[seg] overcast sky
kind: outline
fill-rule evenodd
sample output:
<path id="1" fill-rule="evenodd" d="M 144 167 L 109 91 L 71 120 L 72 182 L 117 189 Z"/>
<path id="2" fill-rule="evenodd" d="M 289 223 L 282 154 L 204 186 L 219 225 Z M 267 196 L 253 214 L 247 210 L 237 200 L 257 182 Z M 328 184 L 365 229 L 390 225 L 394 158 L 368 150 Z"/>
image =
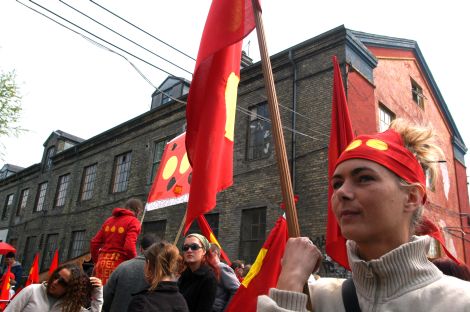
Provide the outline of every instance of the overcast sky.
<path id="1" fill-rule="evenodd" d="M 151 96 L 156 87 L 166 78 L 167 74 L 132 57 L 127 56 L 146 78 L 148 82 L 122 57 L 99 47 L 80 36 L 60 26 L 13 0 L 1 0 L 0 5 L 0 70 L 7 71 L 15 69 L 23 96 L 21 126 L 29 130 L 18 138 L 0 138 L 6 149 L 0 167 L 5 163 L 27 167 L 41 161 L 43 144 L 52 131 L 59 130 L 87 139 L 145 112 L 150 108 Z M 468 35 L 470 23 L 464 1 L 408 1 L 398 0 L 384 4 L 376 1 L 316 1 L 306 0 L 298 1 L 264 0 L 263 15 L 269 53 L 273 54 L 343 24 L 350 29 L 376 34 L 416 40 L 466 144 L 470 147 L 470 123 L 464 119 L 468 116 L 468 89 L 469 81 L 465 53 L 470 50 Z M 200 38 L 210 4 L 208 0 L 135 1 L 123 0 L 95 0 L 101 5 L 127 19 L 162 40 L 195 58 L 197 53 Z M 194 68 L 194 61 L 170 49 L 161 43 L 113 17 L 88 0 L 63 0 L 71 5 L 128 37 L 155 53 L 192 72 Z M 37 0 L 37 3 L 72 21 L 78 25 L 135 54 L 152 64 L 178 76 L 190 79 L 190 75 L 184 71 L 166 63 L 153 54 L 135 46 L 84 17 L 58 0 Z M 256 37 L 253 32 L 244 42 L 244 47 L 255 61 L 259 60 Z M 20 1 L 56 19 L 60 19 L 29 1 Z M 117 48 L 110 47 L 123 55 Z"/>

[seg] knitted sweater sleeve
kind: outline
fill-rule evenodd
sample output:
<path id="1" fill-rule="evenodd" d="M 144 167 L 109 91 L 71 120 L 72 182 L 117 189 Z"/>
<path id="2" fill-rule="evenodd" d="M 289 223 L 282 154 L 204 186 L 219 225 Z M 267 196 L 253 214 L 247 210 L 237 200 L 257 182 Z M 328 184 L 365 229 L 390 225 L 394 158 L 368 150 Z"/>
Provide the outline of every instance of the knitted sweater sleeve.
<path id="1" fill-rule="evenodd" d="M 258 297 L 257 310 L 259 312 L 266 312 L 270 311 L 279 312 L 295 311 L 304 312 L 308 311 L 306 307 L 308 296 L 302 293 L 287 291 L 279 290 L 272 287 L 269 292 L 269 296 L 264 295 Z"/>

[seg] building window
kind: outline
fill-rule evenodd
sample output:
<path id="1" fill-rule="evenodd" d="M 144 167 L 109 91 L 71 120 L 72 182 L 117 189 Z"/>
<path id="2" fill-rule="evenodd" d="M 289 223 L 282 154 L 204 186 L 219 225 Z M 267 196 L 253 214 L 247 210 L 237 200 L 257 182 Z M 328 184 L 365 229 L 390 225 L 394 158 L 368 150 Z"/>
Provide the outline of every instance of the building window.
<path id="1" fill-rule="evenodd" d="M 411 80 L 411 88 L 413 101 L 421 108 L 424 109 L 424 98 L 423 89 L 413 80 Z"/>
<path id="2" fill-rule="evenodd" d="M 204 215 L 215 236 L 217 237 L 218 236 L 219 224 L 219 214 L 217 213 L 210 213 L 212 214 L 208 214 Z M 188 233 L 198 233 L 202 234 L 201 230 L 198 223 L 196 218 L 191 225 L 188 231 Z"/>
<path id="3" fill-rule="evenodd" d="M 51 169 L 52 167 L 52 157 L 54 156 L 55 152 L 55 147 L 53 146 L 49 148 L 48 149 L 46 155 L 46 160 L 45 169 L 46 171 Z"/>
<path id="4" fill-rule="evenodd" d="M 2 220 L 6 219 L 8 211 L 9 211 L 11 206 L 12 206 L 14 197 L 14 194 L 8 194 L 5 201 L 4 209 L 3 209 L 1 218 Z"/>
<path id="5" fill-rule="evenodd" d="M 165 139 L 163 140 L 154 142 L 153 156 L 151 176 L 151 183 L 153 182 L 155 177 L 157 173 L 158 167 L 161 161 L 165 147 L 169 139 Z"/>
<path id="6" fill-rule="evenodd" d="M 379 132 L 381 132 L 386 131 L 389 127 L 391 123 L 395 118 L 395 114 L 382 104 L 380 102 L 379 107 Z"/>
<path id="7" fill-rule="evenodd" d="M 28 199 L 29 193 L 29 189 L 23 189 L 21 192 L 20 196 L 20 200 L 18 204 L 18 207 L 16 213 L 17 216 L 20 216 L 26 207 Z"/>
<path id="8" fill-rule="evenodd" d="M 434 192 L 435 190 L 435 182 L 432 175 L 431 176 L 431 172 L 429 168 L 426 168 L 424 171 L 426 179 L 426 186 L 430 191 Z"/>
<path id="9" fill-rule="evenodd" d="M 35 206 L 34 211 L 37 212 L 42 211 L 43 209 L 48 183 L 46 182 L 39 184 L 38 189 L 38 193 L 37 191 Z"/>
<path id="10" fill-rule="evenodd" d="M 263 104 L 250 108 L 249 124 L 248 147 L 248 159 L 253 160 L 265 158 L 269 157 L 272 152 L 272 144 L 271 125 L 268 120 L 269 116 L 268 107 L 267 103 L 263 103 Z"/>
<path id="11" fill-rule="evenodd" d="M 59 177 L 58 185 L 56 194 L 54 207 L 59 207 L 64 206 L 67 192 L 70 179 L 70 174 L 66 174 Z"/>
<path id="12" fill-rule="evenodd" d="M 432 238 L 430 242 L 428 251 L 427 256 L 430 259 L 438 258 L 442 256 L 441 247 L 441 245 L 436 239 Z"/>
<path id="13" fill-rule="evenodd" d="M 166 220 L 157 220 L 159 221 L 154 221 L 144 222 L 143 225 L 143 229 L 142 233 L 145 234 L 152 234 L 156 235 L 159 239 L 163 240 L 165 238 L 166 224 Z"/>
<path id="14" fill-rule="evenodd" d="M 42 263 L 42 270 L 45 270 L 49 268 L 51 264 L 54 254 L 58 247 L 58 234 L 49 234 L 48 236 L 47 234 L 46 245 L 44 251 L 44 255 Z"/>
<path id="15" fill-rule="evenodd" d="M 86 243 L 85 230 L 80 230 L 82 231 L 73 231 L 70 243 L 68 258 L 69 259 L 75 258 L 82 255 L 86 250 L 85 251 Z"/>
<path id="16" fill-rule="evenodd" d="M 32 264 L 35 254 L 37 251 L 38 246 L 37 245 L 37 236 L 30 236 L 28 237 L 27 237 L 24 251 L 23 256 L 22 264 L 25 272 L 29 272 L 29 270 L 28 270 Z"/>
<path id="17" fill-rule="evenodd" d="M 247 209 L 242 211 L 242 219 L 240 233 L 240 258 L 245 260 L 248 263 L 252 263 L 254 262 L 259 251 L 264 243 L 265 239 L 266 229 L 266 208 L 257 208 L 255 209 Z"/>
<path id="18" fill-rule="evenodd" d="M 113 175 L 113 182 L 112 193 L 125 192 L 127 189 L 129 178 L 131 159 L 131 151 L 126 153 L 115 157 Z"/>
<path id="19" fill-rule="evenodd" d="M 88 200 L 92 198 L 96 177 L 97 168 L 97 164 L 93 164 L 84 168 L 82 177 L 80 195 L 80 200 L 83 201 Z"/>

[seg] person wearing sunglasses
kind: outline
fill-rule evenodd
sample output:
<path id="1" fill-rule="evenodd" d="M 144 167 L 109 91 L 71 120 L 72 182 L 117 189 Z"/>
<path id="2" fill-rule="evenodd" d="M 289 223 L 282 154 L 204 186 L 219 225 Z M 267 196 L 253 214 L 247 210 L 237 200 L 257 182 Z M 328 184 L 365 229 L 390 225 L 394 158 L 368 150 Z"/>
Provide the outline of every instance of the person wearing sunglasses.
<path id="1" fill-rule="evenodd" d="M 185 268 L 178 281 L 178 285 L 181 292 L 186 300 L 190 312 L 212 312 L 212 308 L 215 300 L 217 286 L 217 282 L 219 277 L 220 271 L 216 265 L 210 261 L 210 242 L 202 235 L 193 233 L 186 236 L 182 249 Z"/>
<path id="2" fill-rule="evenodd" d="M 145 260 L 144 270 L 145 278 L 150 286 L 138 293 L 131 299 L 127 312 L 142 312 L 146 311 L 163 312 L 189 312 L 186 302 L 183 296 L 179 291 L 176 281 L 176 277 L 179 271 L 182 260 L 177 247 L 165 241 L 155 243 L 145 250 L 144 254 Z"/>
<path id="3" fill-rule="evenodd" d="M 31 284 L 18 293 L 6 307 L 5 312 L 37 312 L 42 311 L 59 312 L 72 312 L 87 311 L 100 312 L 103 304 L 103 297 L 102 284 L 100 279 L 95 277 L 88 277 L 78 265 L 74 264 L 65 264 L 57 268 L 48 279 L 48 281 L 40 284 Z M 90 307 L 88 310 L 84 307 Z"/>

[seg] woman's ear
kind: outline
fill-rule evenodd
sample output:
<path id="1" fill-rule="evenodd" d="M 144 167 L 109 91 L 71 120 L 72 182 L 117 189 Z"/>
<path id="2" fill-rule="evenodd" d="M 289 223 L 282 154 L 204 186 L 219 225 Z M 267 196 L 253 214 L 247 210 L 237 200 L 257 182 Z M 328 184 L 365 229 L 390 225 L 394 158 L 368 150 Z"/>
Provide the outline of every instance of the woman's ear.
<path id="1" fill-rule="evenodd" d="M 409 212 L 413 212 L 421 207 L 423 203 L 423 199 L 425 194 L 425 192 L 424 188 L 420 185 L 411 185 L 407 187 L 407 195 L 405 205 L 405 211 Z"/>

